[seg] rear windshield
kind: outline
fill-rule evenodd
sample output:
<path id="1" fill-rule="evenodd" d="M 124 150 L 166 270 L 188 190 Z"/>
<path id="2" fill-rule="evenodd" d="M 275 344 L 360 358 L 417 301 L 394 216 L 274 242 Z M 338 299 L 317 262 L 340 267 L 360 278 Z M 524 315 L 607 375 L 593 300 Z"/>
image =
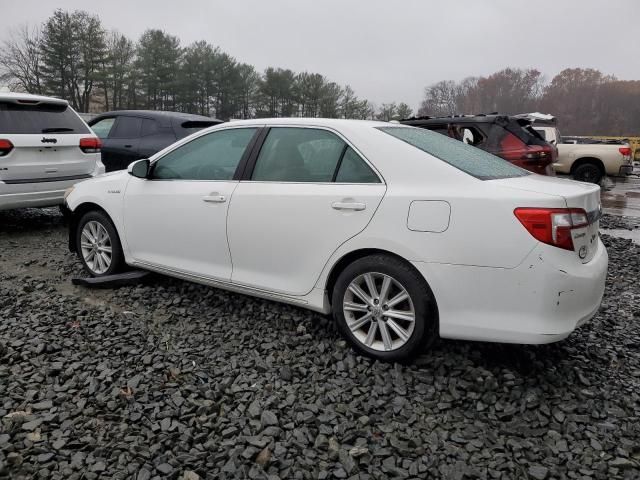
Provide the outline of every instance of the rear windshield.
<path id="1" fill-rule="evenodd" d="M 529 172 L 485 151 L 448 137 L 425 129 L 406 127 L 377 127 L 382 131 L 403 141 L 429 154 L 470 175 L 482 180 L 509 178 L 529 175 Z"/>
<path id="2" fill-rule="evenodd" d="M 0 134 L 81 134 L 90 133 L 89 129 L 75 113 L 66 105 L 43 104 L 33 105 L 18 104 L 10 102 L 0 102 Z"/>

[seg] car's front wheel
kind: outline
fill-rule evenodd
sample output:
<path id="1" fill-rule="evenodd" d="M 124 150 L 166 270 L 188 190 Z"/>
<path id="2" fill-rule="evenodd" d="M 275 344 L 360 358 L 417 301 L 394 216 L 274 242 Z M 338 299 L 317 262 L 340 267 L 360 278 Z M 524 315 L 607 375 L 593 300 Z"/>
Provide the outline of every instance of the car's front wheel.
<path id="1" fill-rule="evenodd" d="M 422 276 L 409 264 L 393 256 L 380 254 L 365 257 L 353 262 L 340 274 L 333 289 L 332 300 L 333 313 L 339 329 L 355 350 L 370 357 L 385 361 L 403 361 L 412 358 L 430 345 L 437 336 L 437 323 L 435 303 L 432 293 Z"/>
<path id="2" fill-rule="evenodd" d="M 124 266 L 124 256 L 118 235 L 114 225 L 107 215 L 101 211 L 89 211 L 83 215 L 77 225 L 76 242 L 78 253 L 86 270 L 94 277 L 110 275 L 120 272 Z"/>

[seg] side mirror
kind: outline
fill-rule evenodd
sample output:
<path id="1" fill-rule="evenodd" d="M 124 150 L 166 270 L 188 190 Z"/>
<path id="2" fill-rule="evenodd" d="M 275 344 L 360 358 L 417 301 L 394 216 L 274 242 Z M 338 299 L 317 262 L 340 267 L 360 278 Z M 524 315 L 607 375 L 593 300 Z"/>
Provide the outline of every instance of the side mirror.
<path id="1" fill-rule="evenodd" d="M 127 170 L 129 174 L 135 177 L 145 179 L 148 177 L 150 168 L 150 163 L 149 159 L 141 159 L 130 164 Z"/>

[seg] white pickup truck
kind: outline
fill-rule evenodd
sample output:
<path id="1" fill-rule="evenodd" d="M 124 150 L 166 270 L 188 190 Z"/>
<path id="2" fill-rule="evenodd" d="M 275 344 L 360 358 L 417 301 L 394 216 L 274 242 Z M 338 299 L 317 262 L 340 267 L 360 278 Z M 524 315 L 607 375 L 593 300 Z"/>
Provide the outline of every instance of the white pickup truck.
<path id="1" fill-rule="evenodd" d="M 625 176 L 633 173 L 632 150 L 629 144 L 583 143 L 563 143 L 558 129 L 553 125 L 545 125 L 534 122 L 533 127 L 546 141 L 556 146 L 558 150 L 557 161 L 552 165 L 557 173 L 570 174 L 576 180 L 593 183 L 599 183 L 605 175 L 616 176 Z"/>

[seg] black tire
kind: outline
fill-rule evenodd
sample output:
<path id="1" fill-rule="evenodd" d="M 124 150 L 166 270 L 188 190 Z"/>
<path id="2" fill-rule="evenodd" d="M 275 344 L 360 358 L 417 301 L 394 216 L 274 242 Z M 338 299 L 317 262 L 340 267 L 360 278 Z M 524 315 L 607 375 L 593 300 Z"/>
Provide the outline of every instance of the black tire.
<path id="1" fill-rule="evenodd" d="M 598 184 L 602 181 L 603 174 L 599 166 L 593 163 L 584 163 L 575 168 L 573 172 L 573 179 L 579 181 L 590 183 Z"/>
<path id="2" fill-rule="evenodd" d="M 113 223 L 104 211 L 92 210 L 83 215 L 77 225 L 76 236 L 77 253 L 86 271 L 93 277 L 100 277 L 114 274 L 123 271 L 125 267 L 124 255 L 119 237 Z M 82 245 L 82 231 L 89 222 L 96 222 L 104 228 L 108 235 L 111 248 L 111 260 L 109 266 L 103 271 L 97 271 L 88 263 L 83 254 Z"/>
<path id="3" fill-rule="evenodd" d="M 63 222 L 64 224 L 68 224 L 72 218 L 72 212 L 65 206 L 67 205 L 59 205 L 59 211 L 61 214 L 63 218 Z"/>
<path id="4" fill-rule="evenodd" d="M 358 259 L 346 267 L 339 275 L 333 288 L 332 297 L 333 315 L 339 330 L 343 336 L 357 352 L 372 358 L 388 362 L 402 362 L 410 360 L 430 346 L 437 337 L 437 309 L 433 294 L 424 278 L 408 263 L 394 256 L 382 254 L 377 254 Z M 415 315 L 413 329 L 405 343 L 388 350 L 381 350 L 382 336 L 378 326 L 374 328 L 375 336 L 378 349 L 368 346 L 363 341 L 358 339 L 356 335 L 364 336 L 364 332 L 352 332 L 345 315 L 356 315 L 344 310 L 343 303 L 353 293 L 347 293 L 351 283 L 363 277 L 367 273 L 372 273 L 376 279 L 373 286 L 380 294 L 385 275 L 396 281 L 395 288 L 404 288 L 410 299 Z M 376 312 L 378 320 L 370 321 L 370 325 L 364 324 L 370 334 L 374 322 L 383 322 L 386 330 L 398 338 L 393 341 L 403 342 L 393 329 L 386 328 L 387 323 L 395 319 L 384 318 L 384 311 L 379 309 L 385 305 L 378 305 Z M 365 316 L 373 312 L 369 307 L 367 312 L 362 311 L 359 315 Z M 411 322 L 403 324 L 409 329 Z"/>

